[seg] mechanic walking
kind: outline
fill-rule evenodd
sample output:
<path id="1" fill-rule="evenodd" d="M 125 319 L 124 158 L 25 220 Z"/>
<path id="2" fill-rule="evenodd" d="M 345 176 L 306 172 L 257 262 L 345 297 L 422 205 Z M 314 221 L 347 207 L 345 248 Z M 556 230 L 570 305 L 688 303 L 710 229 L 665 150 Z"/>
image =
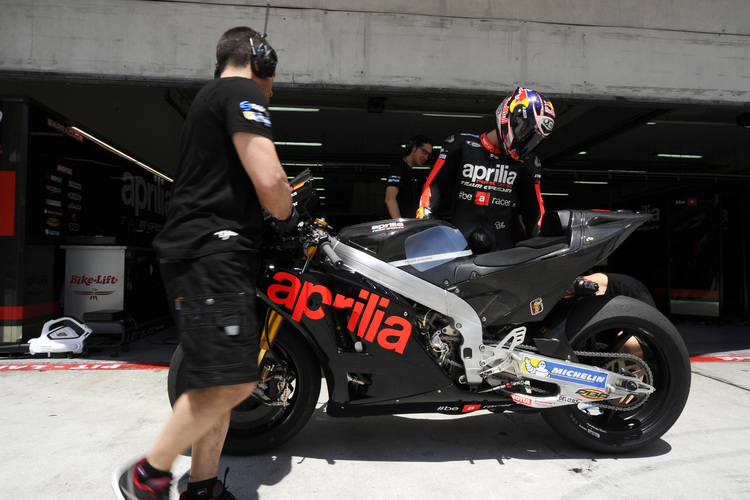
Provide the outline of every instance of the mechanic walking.
<path id="1" fill-rule="evenodd" d="M 188 390 L 177 399 L 169 420 L 147 456 L 113 472 L 113 487 L 119 499 L 168 499 L 171 480 L 170 469 L 177 456 L 191 447 L 190 480 L 180 499 L 235 499 L 217 477 L 220 456 L 229 424 L 231 409 L 254 392 L 258 379 L 259 326 L 256 321 L 254 284 L 257 270 L 257 251 L 264 222 L 262 209 L 285 225 L 293 225 L 295 220 L 288 180 L 275 151 L 268 108 L 277 64 L 276 53 L 259 33 L 247 27 L 236 27 L 224 33 L 217 44 L 217 78 L 200 89 L 187 116 L 180 142 L 180 156 L 165 228 L 153 242 L 160 259 L 164 284 L 171 302 L 188 368 Z"/>

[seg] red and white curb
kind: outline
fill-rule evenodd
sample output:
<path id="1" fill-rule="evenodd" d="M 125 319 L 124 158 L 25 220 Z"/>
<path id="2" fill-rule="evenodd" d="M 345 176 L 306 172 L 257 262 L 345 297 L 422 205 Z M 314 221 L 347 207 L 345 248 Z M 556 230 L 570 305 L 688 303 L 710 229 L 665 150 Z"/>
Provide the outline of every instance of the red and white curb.
<path id="1" fill-rule="evenodd" d="M 43 362 L 30 363 L 10 362 L 0 362 L 0 373 L 11 372 L 34 371 L 102 371 L 125 370 L 143 370 L 166 369 L 169 367 L 169 362 L 158 362 L 136 363 L 127 362 L 115 363 L 87 363 L 69 362 L 65 363 Z M 699 355 L 691 357 L 690 361 L 694 363 L 711 362 L 745 362 L 750 361 L 750 354 L 715 354 L 713 355 Z"/>
<path id="2" fill-rule="evenodd" d="M 712 355 L 700 355 L 691 357 L 690 360 L 692 362 L 741 362 L 750 361 L 750 354 L 716 354 Z"/>
<path id="3" fill-rule="evenodd" d="M 39 363 L 0 363 L 0 373 L 8 372 L 29 371 L 58 371 L 62 370 L 77 371 L 101 371 L 124 370 L 140 370 L 165 369 L 169 367 L 169 362 L 131 363 L 127 362 L 119 363 L 63 363 L 41 362 Z"/>

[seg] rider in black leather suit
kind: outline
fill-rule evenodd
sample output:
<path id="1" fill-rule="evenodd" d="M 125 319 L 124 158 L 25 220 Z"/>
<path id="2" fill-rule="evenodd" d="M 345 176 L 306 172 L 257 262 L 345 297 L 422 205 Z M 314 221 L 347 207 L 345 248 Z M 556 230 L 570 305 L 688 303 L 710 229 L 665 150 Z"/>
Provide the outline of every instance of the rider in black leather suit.
<path id="1" fill-rule="evenodd" d="M 441 153 L 424 186 L 417 215 L 418 218 L 431 218 L 439 209 L 441 203 L 451 199 L 451 223 L 459 229 L 470 244 L 474 253 L 510 248 L 517 240 L 537 236 L 544 209 L 540 188 L 541 163 L 531 152 L 553 130 L 555 114 L 552 104 L 540 94 L 530 89 L 519 88 L 503 101 L 496 111 L 496 129 L 478 136 L 471 134 L 457 134 L 448 138 L 441 149 Z"/>

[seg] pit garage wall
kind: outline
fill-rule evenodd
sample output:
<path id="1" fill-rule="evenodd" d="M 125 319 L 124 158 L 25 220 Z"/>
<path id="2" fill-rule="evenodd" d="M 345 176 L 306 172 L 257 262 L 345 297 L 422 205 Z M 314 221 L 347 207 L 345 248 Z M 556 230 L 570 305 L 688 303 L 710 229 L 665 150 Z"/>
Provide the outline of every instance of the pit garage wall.
<path id="1" fill-rule="evenodd" d="M 171 184 L 98 144 L 73 127 L 65 117 L 24 97 L 0 96 L 0 280 L 0 343 L 15 343 L 39 336 L 45 322 L 64 314 L 80 321 L 84 312 L 123 308 L 137 324 L 137 335 L 141 336 L 164 328 L 170 320 L 155 254 L 151 248 L 152 239 L 163 227 L 167 204 L 171 198 Z M 75 270 L 67 265 L 72 252 L 86 256 Z"/>
<path id="2" fill-rule="evenodd" d="M 750 3 L 746 0 L 693 0 L 645 2 L 641 0 L 453 1 L 414 1 L 274 0 L 268 25 L 269 39 L 281 58 L 276 84 L 307 87 L 388 88 L 419 92 L 440 91 L 503 94 L 520 82 L 543 91 L 549 95 L 598 99 L 623 99 L 640 101 L 745 103 L 750 100 L 750 23 Z M 202 2 L 122 0 L 4 0 L 0 14 L 0 74 L 65 78 L 161 81 L 198 81 L 212 77 L 216 39 L 223 30 L 241 23 L 263 28 L 266 4 L 261 0 L 211 0 Z"/>

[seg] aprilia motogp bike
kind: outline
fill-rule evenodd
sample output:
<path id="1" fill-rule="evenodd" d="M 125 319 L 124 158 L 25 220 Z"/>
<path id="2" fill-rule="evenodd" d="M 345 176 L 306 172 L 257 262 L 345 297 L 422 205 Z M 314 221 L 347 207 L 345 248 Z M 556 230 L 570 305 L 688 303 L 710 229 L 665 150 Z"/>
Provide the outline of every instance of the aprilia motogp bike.
<path id="1" fill-rule="evenodd" d="M 324 376 L 328 387 L 326 411 L 331 417 L 416 413 L 461 414 L 483 410 L 540 412 L 547 423 L 564 438 L 585 449 L 608 454 L 634 451 L 660 438 L 676 422 L 688 398 L 691 372 L 687 350 L 676 328 L 658 311 L 637 299 L 580 294 L 571 286 L 581 274 L 601 262 L 650 216 L 629 212 L 563 210 L 544 214 L 541 235 L 503 251 L 473 255 L 459 230 L 442 220 L 391 219 L 344 228 L 336 234 L 324 220 L 306 217 L 293 235 L 287 235 L 266 249 L 265 265 L 257 284 L 257 294 L 267 306 L 260 352 L 261 379 L 254 394 L 234 409 L 224 451 L 234 454 L 256 454 L 281 445 L 301 430 L 315 409 Z M 182 349 L 178 346 L 169 368 L 169 393 L 172 404 L 187 387 Z M 309 171 L 292 183 L 298 211 L 309 213 L 316 200 Z"/>

